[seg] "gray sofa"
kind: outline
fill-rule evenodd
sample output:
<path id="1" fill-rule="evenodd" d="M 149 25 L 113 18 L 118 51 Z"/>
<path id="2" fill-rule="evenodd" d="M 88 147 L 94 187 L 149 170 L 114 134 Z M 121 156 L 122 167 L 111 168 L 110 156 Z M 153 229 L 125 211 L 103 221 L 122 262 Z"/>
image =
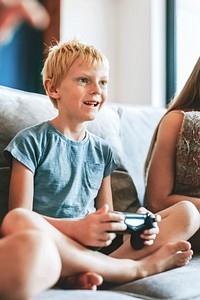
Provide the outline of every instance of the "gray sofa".
<path id="1" fill-rule="evenodd" d="M 98 119 L 88 124 L 88 129 L 107 140 L 113 148 L 116 158 L 120 163 L 120 168 L 112 174 L 112 187 L 115 209 L 121 211 L 136 211 L 139 206 L 143 204 L 144 187 L 143 172 L 144 161 L 153 131 L 158 121 L 164 112 L 164 109 L 155 108 L 148 106 L 137 106 L 113 103 L 107 103 L 99 114 Z M 119 286 L 111 286 L 107 289 L 95 291 L 69 290 L 67 291 L 55 289 L 51 289 L 42 293 L 35 298 L 35 300 L 53 299 L 84 300 L 82 299 L 107 300 L 156 299 L 200 299 L 200 258 L 197 254 L 192 260 L 188 266 L 171 270 L 166 272 Z M 4 87 L 0 87 L 0 202 L 0 222 L 7 211 L 9 178 L 10 178 L 10 171 L 2 155 L 2 151 L 14 135 L 21 129 L 53 117 L 57 113 L 46 96 L 37 94 L 29 93 Z"/>

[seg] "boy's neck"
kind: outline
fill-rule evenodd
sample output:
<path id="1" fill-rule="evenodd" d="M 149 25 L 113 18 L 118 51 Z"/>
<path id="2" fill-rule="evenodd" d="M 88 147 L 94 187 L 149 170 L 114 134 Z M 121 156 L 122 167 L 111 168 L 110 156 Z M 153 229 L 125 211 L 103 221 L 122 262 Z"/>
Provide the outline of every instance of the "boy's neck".
<path id="1" fill-rule="evenodd" d="M 71 140 L 76 141 L 81 141 L 85 138 L 86 134 L 86 123 L 81 123 L 83 124 L 78 125 L 75 127 L 71 127 L 67 125 L 63 125 L 59 122 L 58 118 L 54 118 L 56 119 L 51 120 L 51 124 L 66 137 Z"/>

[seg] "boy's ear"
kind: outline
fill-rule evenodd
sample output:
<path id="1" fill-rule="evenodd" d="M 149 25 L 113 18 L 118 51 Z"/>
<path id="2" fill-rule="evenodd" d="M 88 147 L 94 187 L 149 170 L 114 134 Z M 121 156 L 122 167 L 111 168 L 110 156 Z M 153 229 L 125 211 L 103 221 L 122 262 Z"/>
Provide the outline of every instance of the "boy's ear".
<path id="1" fill-rule="evenodd" d="M 52 83 L 52 80 L 50 79 L 46 79 L 44 82 L 44 87 L 46 91 L 46 92 L 48 95 L 49 96 L 55 99 L 59 99 L 60 97 L 60 96 L 57 90 Z"/>

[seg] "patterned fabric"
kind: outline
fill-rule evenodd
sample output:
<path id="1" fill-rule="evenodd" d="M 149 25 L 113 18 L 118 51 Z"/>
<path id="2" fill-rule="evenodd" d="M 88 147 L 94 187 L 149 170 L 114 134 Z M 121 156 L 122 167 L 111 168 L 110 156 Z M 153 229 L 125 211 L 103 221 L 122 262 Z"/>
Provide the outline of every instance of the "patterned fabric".
<path id="1" fill-rule="evenodd" d="M 174 189 L 174 193 L 183 195 L 196 197 L 200 198 L 200 112 L 194 111 L 185 112 L 181 131 L 178 139 L 176 153 L 176 172 Z"/>

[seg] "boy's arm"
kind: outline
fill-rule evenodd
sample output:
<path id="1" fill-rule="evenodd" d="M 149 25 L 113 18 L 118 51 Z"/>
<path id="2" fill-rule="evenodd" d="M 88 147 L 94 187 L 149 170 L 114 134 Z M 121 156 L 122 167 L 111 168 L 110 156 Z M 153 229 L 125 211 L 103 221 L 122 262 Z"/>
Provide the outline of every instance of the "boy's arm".
<path id="1" fill-rule="evenodd" d="M 51 218 L 43 215 L 44 218 L 50 223 L 64 234 L 69 237 L 85 245 L 92 246 L 102 247 L 107 246 L 111 243 L 115 236 L 115 234 L 111 231 L 125 230 L 127 226 L 119 222 L 123 220 L 123 217 L 108 211 L 109 210 L 108 205 L 103 205 L 97 212 L 90 214 L 83 218 L 79 219 L 63 219 Z M 11 178 L 10 184 L 9 203 L 9 210 L 14 208 L 21 207 L 32 210 L 33 206 L 34 175 L 29 169 L 15 159 L 13 159 Z M 103 200 L 106 189 L 104 185 L 100 193 L 101 197 L 99 199 Z M 109 180 L 108 178 L 104 181 L 108 184 Z M 109 196 L 108 199 L 112 199 Z"/>
<path id="2" fill-rule="evenodd" d="M 112 211 L 113 211 L 113 203 L 111 187 L 111 176 L 108 176 L 103 179 L 100 189 L 96 198 L 95 203 L 96 209 L 98 209 L 102 207 L 103 205 L 107 204 L 109 206 L 109 210 Z"/>
<path id="3" fill-rule="evenodd" d="M 32 210 L 33 204 L 33 196 L 34 178 L 33 173 L 25 166 L 21 163 L 15 159 L 13 157 L 12 164 L 11 177 L 10 181 L 9 198 L 9 210 L 19 207 L 27 208 L 28 209 Z"/>

